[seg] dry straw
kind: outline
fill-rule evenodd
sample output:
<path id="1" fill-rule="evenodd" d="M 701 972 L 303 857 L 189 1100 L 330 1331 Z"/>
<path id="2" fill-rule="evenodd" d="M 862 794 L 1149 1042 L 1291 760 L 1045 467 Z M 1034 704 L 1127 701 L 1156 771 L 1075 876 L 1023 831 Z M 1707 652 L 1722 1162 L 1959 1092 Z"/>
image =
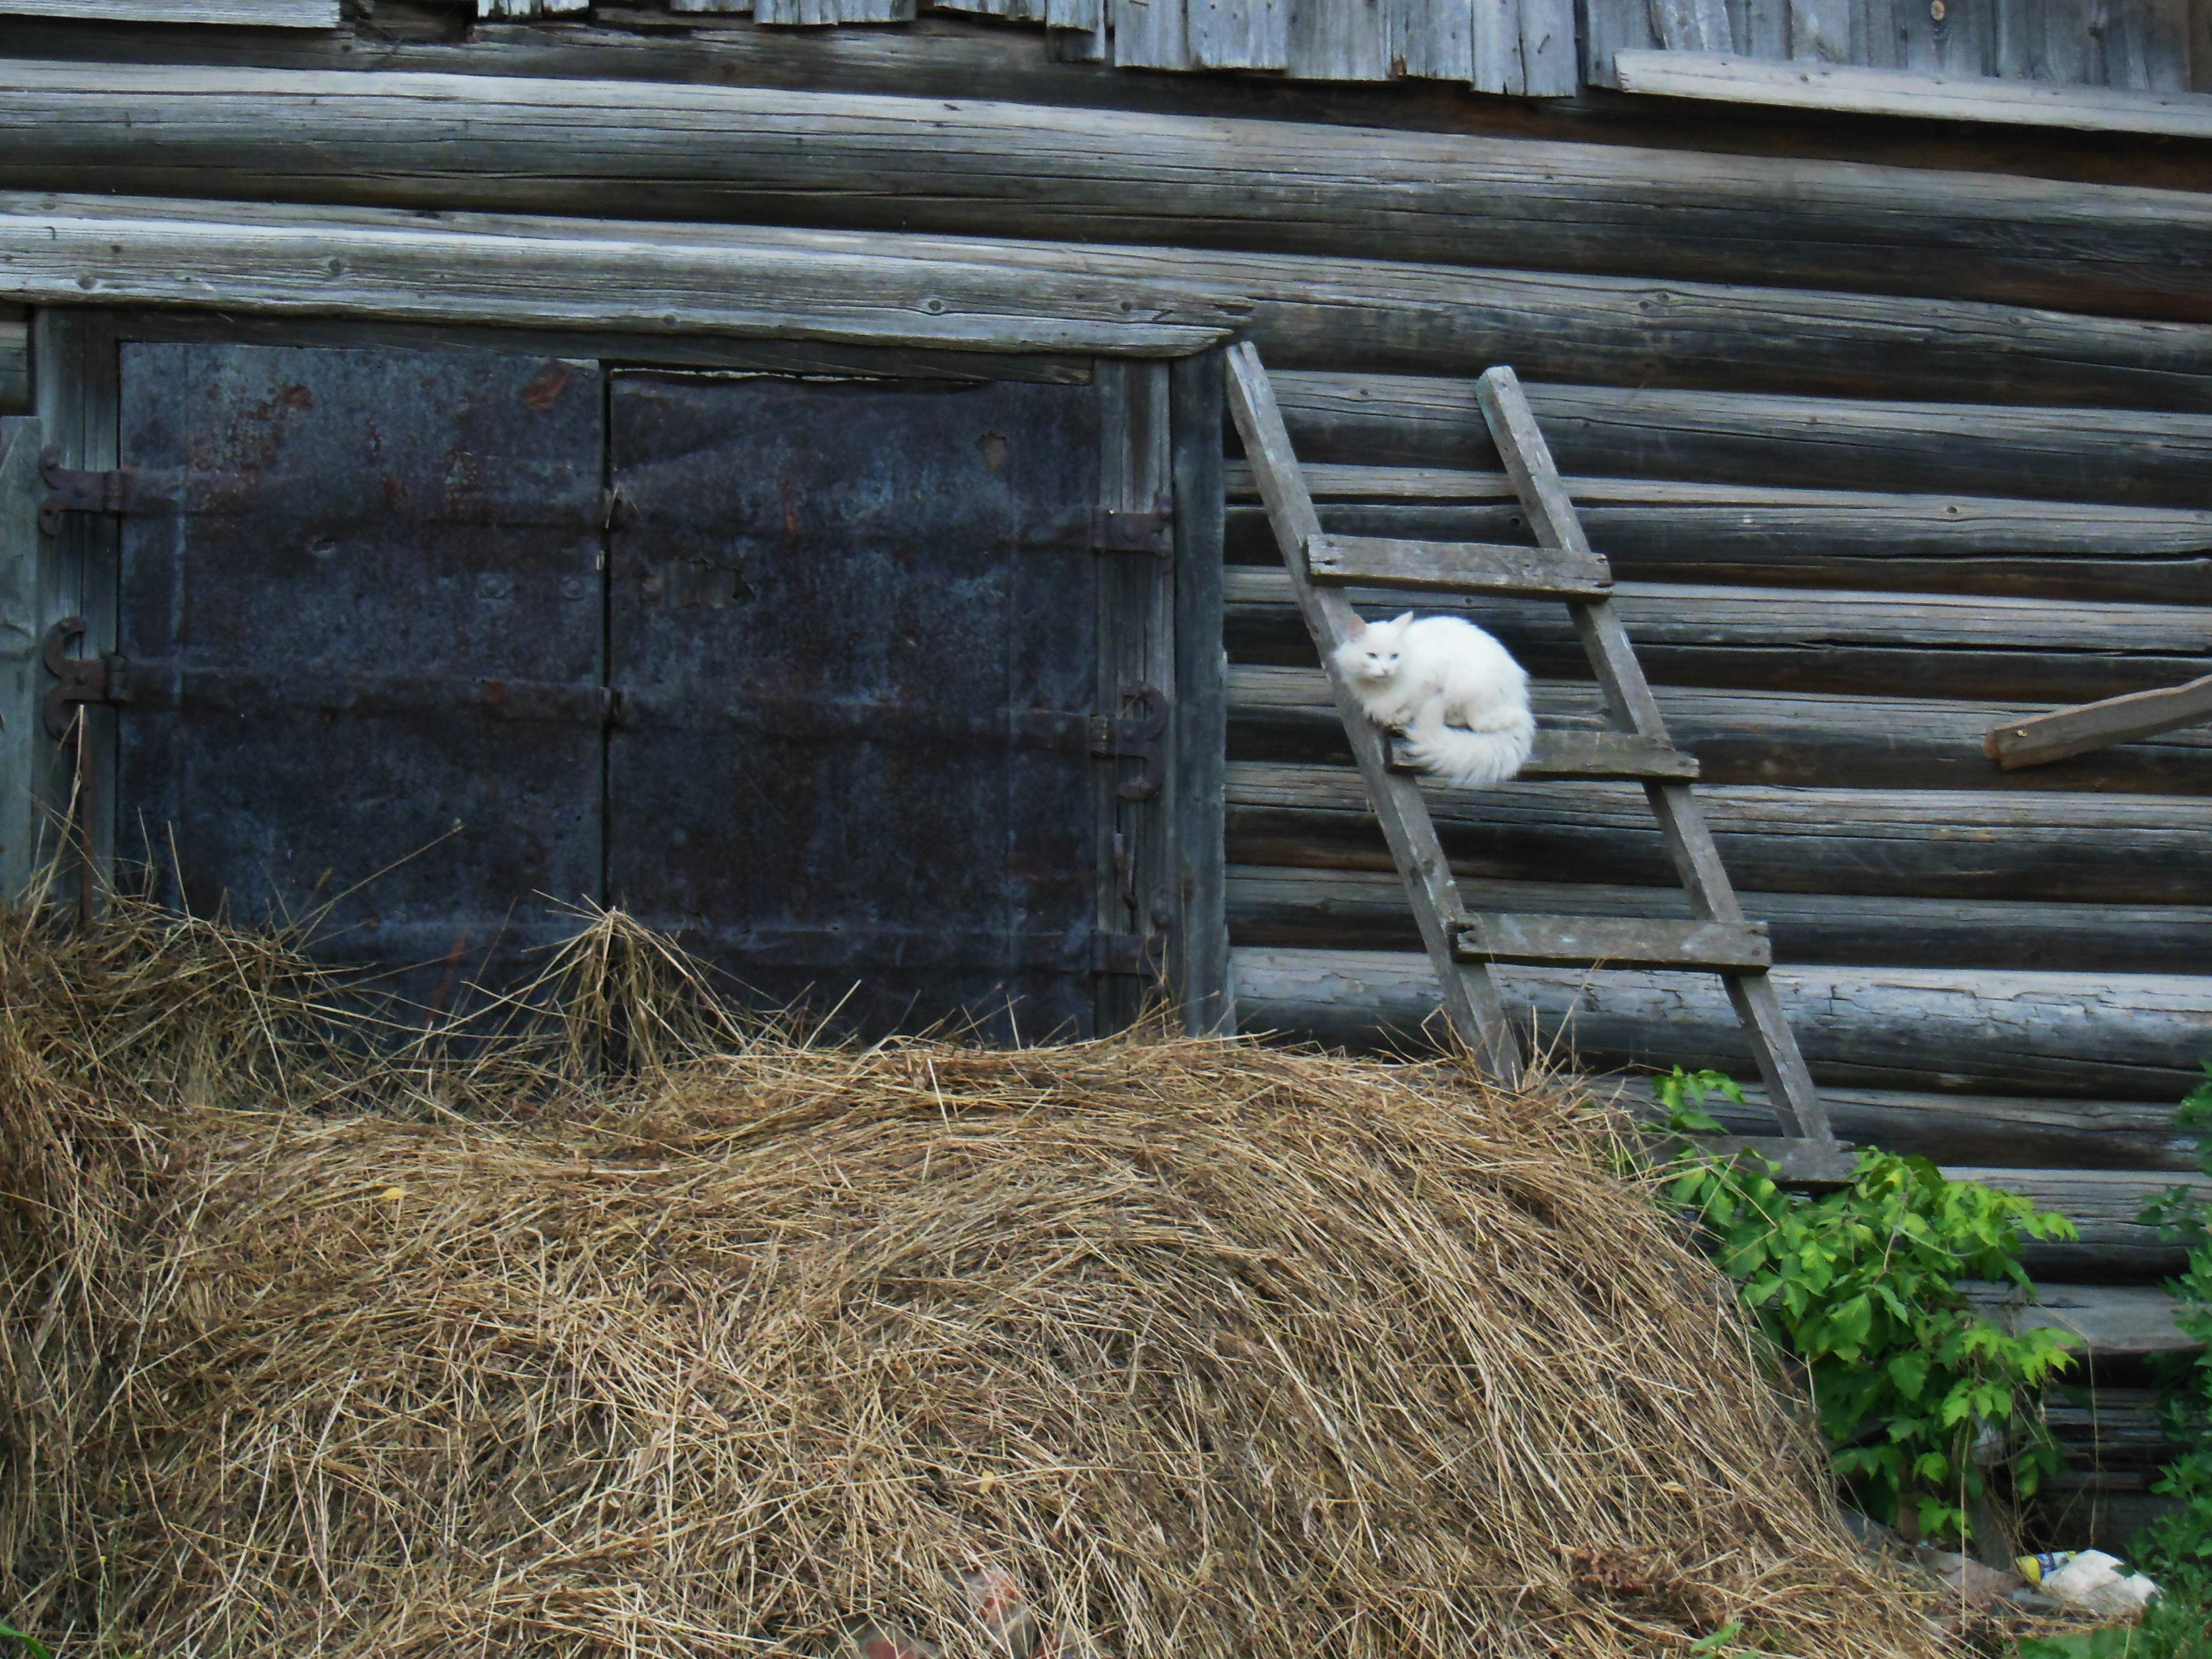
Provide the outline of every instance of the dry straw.
<path id="1" fill-rule="evenodd" d="M 953 1574 L 1003 1571 L 1023 1588 L 1046 1654 L 1289 1659 L 1674 1654 L 1732 1623 L 1769 1651 L 1814 1656 L 1923 1655 L 1937 1646 L 1910 1594 L 1875 1577 L 1828 1522 L 1826 1473 L 1716 1279 L 1659 1209 L 1614 1177 L 1611 1127 L 1558 1086 L 1510 1095 L 1429 1068 L 1155 1035 L 1057 1048 L 987 1053 L 944 1041 L 813 1046 L 720 1009 L 676 956 L 618 916 L 598 918 L 500 1036 L 383 1043 L 284 944 L 121 902 L 100 931 L 71 939 L 16 915 L 0 937 L 0 1112 L 5 1115 L 6 1461 L 0 1614 L 93 1651 L 207 1656 L 732 1655 L 933 1645 L 951 1659 L 1006 1659 Z"/>

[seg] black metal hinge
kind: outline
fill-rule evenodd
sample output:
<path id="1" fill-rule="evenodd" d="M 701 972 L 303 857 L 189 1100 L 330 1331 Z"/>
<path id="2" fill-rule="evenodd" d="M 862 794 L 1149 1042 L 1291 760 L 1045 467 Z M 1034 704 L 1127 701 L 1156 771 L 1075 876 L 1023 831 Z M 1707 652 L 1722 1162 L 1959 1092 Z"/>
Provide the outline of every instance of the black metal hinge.
<path id="1" fill-rule="evenodd" d="M 1172 553 L 1172 504 L 1168 497 L 1160 496 L 1151 508 L 1136 510 L 1095 509 L 1092 528 L 1092 550 L 1101 553 L 1139 553 L 1167 557 Z"/>
<path id="2" fill-rule="evenodd" d="M 1090 752 L 1102 758 L 1134 758 L 1143 762 L 1137 776 L 1122 781 L 1116 790 L 1122 799 L 1135 800 L 1149 799 L 1158 793 L 1164 779 L 1164 760 L 1158 743 L 1166 730 L 1170 706 L 1164 694 L 1147 683 L 1124 690 L 1123 702 L 1135 712 L 1121 718 L 1091 716 L 1090 721 Z"/>
<path id="3" fill-rule="evenodd" d="M 62 465 L 60 447 L 49 444 L 40 453 L 40 474 L 50 493 L 40 506 L 39 520 L 41 531 L 52 537 L 61 533 L 63 513 L 83 513 L 120 516 L 143 515 L 170 510 L 172 502 L 150 495 L 141 476 L 127 467 L 96 471 L 72 469 Z"/>
<path id="4" fill-rule="evenodd" d="M 88 625 L 83 617 L 75 616 L 55 623 L 44 638 L 43 662 L 56 679 L 42 702 L 42 720 L 48 735 L 58 742 L 66 736 L 70 721 L 70 705 L 122 703 L 129 701 L 127 661 L 120 653 L 110 653 L 98 658 L 76 658 L 66 654 L 70 642 L 84 635 Z"/>

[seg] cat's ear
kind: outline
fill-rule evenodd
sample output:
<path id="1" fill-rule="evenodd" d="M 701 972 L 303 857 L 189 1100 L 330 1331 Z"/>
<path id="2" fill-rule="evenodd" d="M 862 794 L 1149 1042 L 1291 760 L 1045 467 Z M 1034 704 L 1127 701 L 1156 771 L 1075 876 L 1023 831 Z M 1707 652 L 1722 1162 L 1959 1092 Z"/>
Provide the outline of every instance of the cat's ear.
<path id="1" fill-rule="evenodd" d="M 1365 632 L 1368 625 L 1365 621 L 1355 613 L 1351 618 L 1346 631 L 1346 637 L 1356 639 Z"/>
<path id="2" fill-rule="evenodd" d="M 1407 627 L 1413 622 L 1415 614 L 1409 611 L 1392 619 L 1390 625 L 1393 629 L 1401 630 Z"/>

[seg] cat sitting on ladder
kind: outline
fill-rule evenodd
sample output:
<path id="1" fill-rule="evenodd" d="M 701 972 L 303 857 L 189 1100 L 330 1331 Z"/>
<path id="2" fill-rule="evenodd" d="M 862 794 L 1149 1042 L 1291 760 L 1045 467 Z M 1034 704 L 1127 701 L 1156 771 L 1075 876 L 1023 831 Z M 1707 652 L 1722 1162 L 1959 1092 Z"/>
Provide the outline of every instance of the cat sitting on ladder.
<path id="1" fill-rule="evenodd" d="M 1406 613 L 1385 623 L 1368 623 L 1354 617 L 1350 634 L 1332 657 L 1343 681 L 1370 719 L 1380 726 L 1405 732 L 1409 758 L 1421 769 L 1461 787 L 1480 787 L 1510 780 L 1529 758 L 1534 731 L 1525 671 L 1490 633 L 1461 618 Z"/>

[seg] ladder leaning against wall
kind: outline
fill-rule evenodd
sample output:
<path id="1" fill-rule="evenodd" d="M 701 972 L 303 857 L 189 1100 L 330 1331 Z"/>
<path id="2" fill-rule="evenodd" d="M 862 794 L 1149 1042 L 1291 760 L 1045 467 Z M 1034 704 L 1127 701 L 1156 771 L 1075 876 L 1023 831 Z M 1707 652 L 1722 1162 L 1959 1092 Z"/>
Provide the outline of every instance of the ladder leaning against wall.
<path id="1" fill-rule="evenodd" d="M 1785 1177 L 1814 1182 L 1843 1179 L 1849 1171 L 1771 980 L 1771 950 L 1764 923 L 1746 921 L 1694 793 L 1695 758 L 1674 749 L 1612 599 L 1608 562 L 1593 551 L 1513 369 L 1493 367 L 1478 382 L 1481 410 L 1536 538 L 1537 547 L 1330 536 L 1323 531 L 1257 349 L 1243 342 L 1228 351 L 1228 401 L 1302 613 L 1318 650 L 1349 740 L 1436 972 L 1450 1030 L 1492 1077 L 1516 1079 L 1523 1062 L 1491 969 L 1493 964 L 1646 969 L 1720 975 L 1757 1064 L 1784 1137 L 1710 1141 L 1717 1149 L 1755 1150 L 1782 1165 Z M 1468 913 L 1420 790 L 1394 742 L 1368 720 L 1333 664 L 1355 617 L 1344 588 L 1353 585 L 1419 592 L 1554 599 L 1565 602 L 1602 692 L 1612 731 L 1540 733 L 1536 761 L 1544 776 L 1642 781 L 1692 908 L 1693 921 Z"/>

